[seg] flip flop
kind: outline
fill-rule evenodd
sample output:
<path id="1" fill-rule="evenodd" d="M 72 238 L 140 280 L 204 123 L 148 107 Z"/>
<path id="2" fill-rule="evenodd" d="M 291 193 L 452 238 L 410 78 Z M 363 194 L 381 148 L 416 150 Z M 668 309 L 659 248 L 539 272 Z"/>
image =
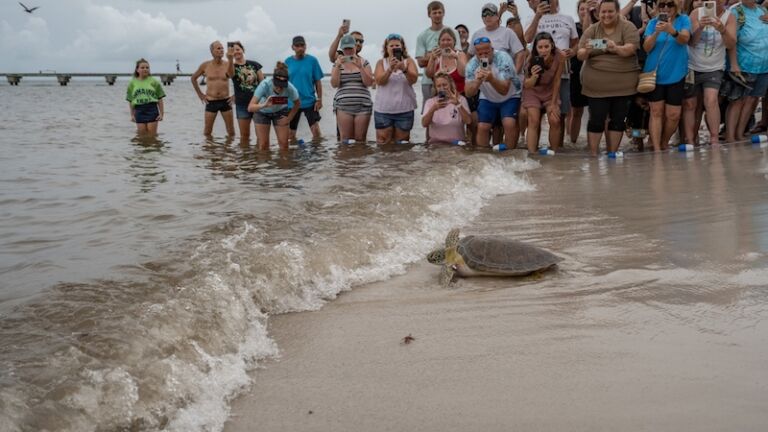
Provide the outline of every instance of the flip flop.
<path id="1" fill-rule="evenodd" d="M 757 124 L 750 132 L 750 134 L 757 134 L 762 133 L 768 131 L 768 124 Z"/>
<path id="2" fill-rule="evenodd" d="M 753 87 L 747 84 L 746 80 L 741 73 L 742 72 L 732 72 L 728 72 L 730 78 L 735 82 L 743 87 L 747 88 L 748 89 L 752 91 Z"/>

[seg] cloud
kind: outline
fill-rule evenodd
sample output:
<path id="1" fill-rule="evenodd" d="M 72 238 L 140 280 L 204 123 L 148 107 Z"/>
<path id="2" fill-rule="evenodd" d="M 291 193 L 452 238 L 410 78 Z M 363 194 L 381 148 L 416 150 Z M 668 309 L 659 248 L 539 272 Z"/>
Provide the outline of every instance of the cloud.
<path id="1" fill-rule="evenodd" d="M 34 58 L 49 50 L 49 32 L 47 24 L 44 19 L 36 17 L 29 17 L 20 29 L 14 29 L 11 24 L 3 20 L 0 24 L 0 52 L 9 54 L 14 58 L 20 60 L 26 60 Z"/>

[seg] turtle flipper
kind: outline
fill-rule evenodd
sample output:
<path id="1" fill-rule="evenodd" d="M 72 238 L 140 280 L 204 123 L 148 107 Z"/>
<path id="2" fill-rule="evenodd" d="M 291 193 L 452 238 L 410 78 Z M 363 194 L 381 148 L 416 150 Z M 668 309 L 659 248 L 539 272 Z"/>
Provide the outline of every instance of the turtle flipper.
<path id="1" fill-rule="evenodd" d="M 444 287 L 448 287 L 452 281 L 454 277 L 455 273 L 453 266 L 449 265 L 443 265 L 440 277 L 440 282 Z"/>
<path id="2" fill-rule="evenodd" d="M 430 263 L 438 265 L 444 265 L 446 252 L 444 248 L 440 248 L 432 251 L 427 255 L 427 259 Z"/>
<path id="3" fill-rule="evenodd" d="M 446 248 L 456 247 L 458 245 L 459 237 L 460 230 L 457 228 L 453 228 L 455 229 L 450 230 L 446 238 L 446 245 L 445 243 Z"/>

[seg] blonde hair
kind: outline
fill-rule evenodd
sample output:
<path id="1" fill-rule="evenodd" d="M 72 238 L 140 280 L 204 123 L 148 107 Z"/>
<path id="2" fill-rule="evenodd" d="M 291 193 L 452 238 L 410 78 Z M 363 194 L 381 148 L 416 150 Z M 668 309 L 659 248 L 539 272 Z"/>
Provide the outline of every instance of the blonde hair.
<path id="1" fill-rule="evenodd" d="M 436 84 L 438 79 L 445 79 L 448 83 L 452 93 L 457 93 L 456 85 L 454 80 L 450 75 L 444 72 L 439 72 L 433 76 L 433 82 L 436 85 L 433 85 L 433 96 L 437 96 L 437 88 Z"/>

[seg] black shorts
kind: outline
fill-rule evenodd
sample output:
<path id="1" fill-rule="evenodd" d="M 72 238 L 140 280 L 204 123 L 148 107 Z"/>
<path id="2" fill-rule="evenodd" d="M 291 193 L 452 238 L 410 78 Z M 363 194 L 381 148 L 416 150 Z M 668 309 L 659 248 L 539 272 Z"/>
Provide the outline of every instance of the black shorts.
<path id="1" fill-rule="evenodd" d="M 228 99 L 222 99 L 218 100 L 209 101 L 206 103 L 205 110 L 207 112 L 215 113 L 220 112 L 226 112 L 231 111 L 232 108 L 230 104 Z"/>
<path id="2" fill-rule="evenodd" d="M 156 122 L 159 115 L 159 110 L 158 103 L 148 103 L 134 106 L 134 112 L 135 122 L 141 124 L 151 123 Z"/>
<path id="3" fill-rule="evenodd" d="M 671 84 L 657 84 L 654 90 L 647 95 L 648 102 L 656 102 L 663 101 L 668 105 L 677 106 L 681 106 L 685 95 L 685 79 L 683 79 L 678 82 Z"/>
<path id="4" fill-rule="evenodd" d="M 303 113 L 307 120 L 310 127 L 321 120 L 320 112 L 314 110 L 314 107 L 309 107 L 307 108 L 301 108 L 296 114 L 290 123 L 290 130 L 297 130 L 301 115 Z"/>

